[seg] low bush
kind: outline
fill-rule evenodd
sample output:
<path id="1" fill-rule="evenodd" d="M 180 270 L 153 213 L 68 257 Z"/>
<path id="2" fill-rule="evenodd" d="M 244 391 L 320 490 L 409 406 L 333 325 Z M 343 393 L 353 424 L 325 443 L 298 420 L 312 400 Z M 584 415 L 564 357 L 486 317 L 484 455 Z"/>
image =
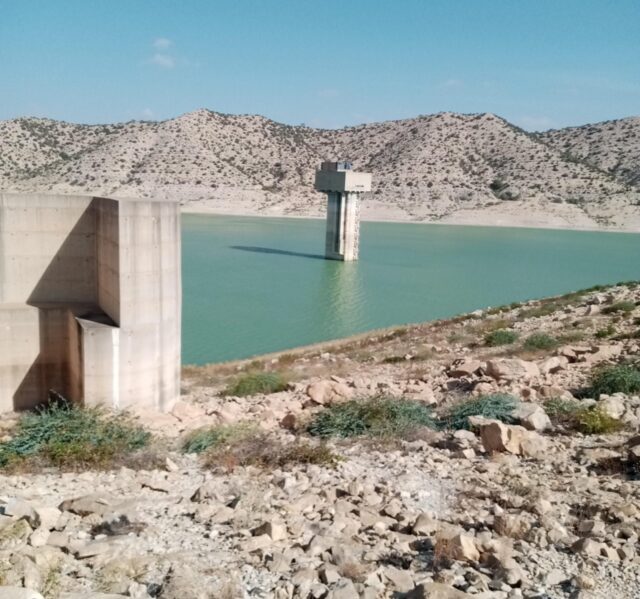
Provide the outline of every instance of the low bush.
<path id="1" fill-rule="evenodd" d="M 637 305 L 632 301 L 625 300 L 606 306 L 602 310 L 602 314 L 624 313 L 628 313 L 634 310 Z"/>
<path id="2" fill-rule="evenodd" d="M 263 372 L 259 373 L 248 373 L 240 376 L 233 381 L 232 384 L 225 389 L 224 394 L 227 395 L 243 397 L 258 394 L 269 394 L 285 390 L 288 386 L 288 382 L 282 374 L 277 372 Z"/>
<path id="3" fill-rule="evenodd" d="M 226 425 L 202 428 L 196 430 L 189 433 L 184 440 L 182 444 L 182 450 L 186 453 L 201 453 L 215 446 L 240 440 L 256 433 L 256 429 L 246 424 L 237 424 L 235 425 Z"/>
<path id="4" fill-rule="evenodd" d="M 484 339 L 485 345 L 492 347 L 502 346 L 514 343 L 518 339 L 518 335 L 514 330 L 498 329 L 487 334 Z"/>
<path id="5" fill-rule="evenodd" d="M 256 433 L 231 440 L 227 443 L 219 443 L 212 446 L 202 454 L 203 463 L 204 467 L 221 467 L 230 472 L 238 467 L 252 466 L 267 469 L 285 468 L 292 465 L 303 464 L 309 464 L 327 467 L 335 467 L 342 458 L 323 443 L 313 444 L 303 441 L 297 441 L 287 444 L 269 437 L 264 433 Z"/>
<path id="6" fill-rule="evenodd" d="M 595 371 L 591 379 L 591 384 L 590 391 L 597 399 L 602 394 L 611 394 L 619 392 L 629 394 L 640 392 L 640 370 L 635 366 L 628 364 L 619 364 L 619 365 L 604 367 Z"/>
<path id="7" fill-rule="evenodd" d="M 622 423 L 618 420 L 613 418 L 597 406 L 590 409 L 581 409 L 575 413 L 575 426 L 578 431 L 588 435 L 599 434 L 605 434 L 615 432 L 622 428 Z"/>
<path id="8" fill-rule="evenodd" d="M 616 333 L 616 329 L 613 324 L 609 323 L 606 327 L 598 330 L 595 334 L 595 338 L 602 339 L 607 338 L 612 336 Z"/>
<path id="9" fill-rule="evenodd" d="M 524 345 L 525 349 L 532 350 L 549 350 L 554 349 L 559 346 L 559 342 L 556 338 L 545 333 L 534 333 L 526 338 Z"/>
<path id="10" fill-rule="evenodd" d="M 381 397 L 362 400 L 354 400 L 328 407 L 317 414 L 308 426 L 308 432 L 314 436 L 325 437 L 340 437 L 345 438 L 365 435 L 377 437 L 398 437 L 407 435 L 418 427 L 426 427 L 435 428 L 435 423 L 430 408 L 419 402 L 410 400 Z"/>
<path id="11" fill-rule="evenodd" d="M 36 463 L 46 466 L 54 466 L 66 469 L 87 468 L 108 468 L 117 466 L 130 454 L 146 446 L 151 438 L 150 433 L 140 426 L 126 413 L 112 414 L 100 408 L 83 408 L 64 403 L 51 406 L 23 416 L 19 421 L 12 438 L 0 444 L 0 467 L 11 466 L 18 467 Z"/>
<path id="12" fill-rule="evenodd" d="M 470 428 L 469 417 L 474 416 L 479 416 L 490 419 L 496 419 L 506 423 L 513 423 L 514 421 L 512 414 L 518 402 L 513 396 L 506 394 L 492 394 L 482 396 L 462 402 L 452 406 L 445 412 L 441 418 L 441 428 L 456 430 Z"/>
<path id="13" fill-rule="evenodd" d="M 598 434 L 604 434 L 618 431 L 623 427 L 620 421 L 613 418 L 597 406 L 589 407 L 584 407 L 578 401 L 572 400 L 567 400 L 556 398 L 548 401 L 544 404 L 544 408 L 553 424 L 561 426 L 569 430 L 580 432 L 587 435 Z"/>

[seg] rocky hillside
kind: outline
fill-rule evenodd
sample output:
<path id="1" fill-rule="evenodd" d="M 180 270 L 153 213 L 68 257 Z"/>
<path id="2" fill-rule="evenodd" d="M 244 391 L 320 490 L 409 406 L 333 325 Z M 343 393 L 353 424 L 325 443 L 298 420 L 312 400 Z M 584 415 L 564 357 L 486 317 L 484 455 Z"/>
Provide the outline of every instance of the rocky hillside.
<path id="1" fill-rule="evenodd" d="M 322 160 L 348 157 L 357 167 L 374 173 L 374 190 L 363 207 L 365 217 L 379 219 L 579 227 L 640 228 L 640 186 L 638 176 L 638 118 L 536 135 L 529 134 L 492 114 L 463 115 L 447 113 L 332 130 L 283 125 L 259 116 L 234 116 L 201 110 L 166 121 L 87 126 L 30 118 L 0 122 L 0 187 L 11 190 L 43 190 L 67 193 L 87 192 L 105 195 L 179 198 L 187 210 L 258 214 L 322 215 L 325 198 L 312 190 L 313 171 Z"/>
<path id="2" fill-rule="evenodd" d="M 183 397 L 170 414 L 139 412 L 139 425 L 155 434 L 151 438 L 121 416 L 108 421 L 106 414 L 58 407 L 26 419 L 2 415 L 0 430 L 0 597 L 38 599 L 242 599 L 252 597 L 283 599 L 638 599 L 640 590 L 640 285 L 628 284 L 482 311 L 448 320 L 389 330 L 253 361 L 185 369 Z"/>
<path id="3" fill-rule="evenodd" d="M 615 120 L 594 124 L 549 131 L 539 134 L 538 138 L 563 153 L 564 159 L 579 161 L 590 165 L 615 177 L 619 182 L 640 186 L 640 117 L 631 117 L 625 119 Z"/>

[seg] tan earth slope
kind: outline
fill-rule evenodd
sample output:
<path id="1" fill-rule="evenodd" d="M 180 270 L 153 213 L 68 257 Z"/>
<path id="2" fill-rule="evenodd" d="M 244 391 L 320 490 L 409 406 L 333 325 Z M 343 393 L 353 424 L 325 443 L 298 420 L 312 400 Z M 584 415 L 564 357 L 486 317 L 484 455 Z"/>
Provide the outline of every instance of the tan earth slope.
<path id="1" fill-rule="evenodd" d="M 321 160 L 342 157 L 352 159 L 356 168 L 373 172 L 374 190 L 363 206 L 364 219 L 456 223 L 640 230 L 640 187 L 638 183 L 638 118 L 531 135 L 492 114 L 467 115 L 446 113 L 331 130 L 284 125 L 259 116 L 235 116 L 200 110 L 163 122 L 135 122 L 107 125 L 77 125 L 44 119 L 24 118 L 0 122 L 0 187 L 13 190 L 71 193 L 87 192 L 104 195 L 179 198 L 187 211 L 266 215 L 322 216 L 325 198 L 312 190 L 313 172 Z"/>

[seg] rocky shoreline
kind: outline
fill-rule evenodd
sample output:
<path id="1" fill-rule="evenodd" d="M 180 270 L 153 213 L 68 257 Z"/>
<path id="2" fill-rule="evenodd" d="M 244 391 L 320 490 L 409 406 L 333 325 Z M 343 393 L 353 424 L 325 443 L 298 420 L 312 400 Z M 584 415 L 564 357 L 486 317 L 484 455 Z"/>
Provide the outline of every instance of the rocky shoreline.
<path id="1" fill-rule="evenodd" d="M 640 286 L 627 284 L 483 311 L 447 320 L 379 332 L 325 346 L 248 362 L 185 368 L 183 398 L 170 414 L 138 413 L 139 421 L 156 436 L 147 462 L 117 464 L 107 471 L 62 471 L 50 467 L 0 472 L 0 598 L 114 599 L 120 597 L 177 599 L 253 597 L 335 599 L 393 597 L 453 599 L 578 598 L 632 599 L 640 595 L 640 390 L 606 392 L 601 379 L 609 368 L 635 368 L 640 358 Z M 418 426 L 387 435 L 312 436 L 309 425 L 319 414 L 382 397 L 429 411 L 433 426 Z M 186 452 L 184 442 L 194 430 L 237 431 L 244 426 L 243 439 L 282 452 L 305 447 L 305 459 L 245 462 L 230 437 L 219 444 L 218 454 Z M 284 382 L 275 392 L 233 395 L 243 378 L 256 373 Z M 507 418 L 490 417 L 471 408 L 491 398 L 516 402 Z M 452 415 L 467 407 L 465 426 L 454 425 Z M 11 439 L 13 418 L 4 418 L 2 434 Z"/>

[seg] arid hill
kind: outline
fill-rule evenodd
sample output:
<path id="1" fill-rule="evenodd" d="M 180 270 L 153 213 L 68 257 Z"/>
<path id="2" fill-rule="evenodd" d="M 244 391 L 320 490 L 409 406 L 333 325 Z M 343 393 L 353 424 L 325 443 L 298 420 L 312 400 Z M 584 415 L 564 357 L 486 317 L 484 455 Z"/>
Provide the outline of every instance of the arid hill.
<path id="1" fill-rule="evenodd" d="M 640 230 L 640 117 L 531 135 L 492 114 L 467 115 L 447 113 L 332 130 L 284 125 L 259 116 L 232 116 L 203 109 L 170 120 L 103 125 L 80 125 L 44 119 L 24 118 L 0 122 L 0 189 L 179 198 L 187 210 L 243 214 L 318 216 L 324 212 L 324 197 L 312 190 L 313 171 L 322 159 L 350 158 L 356 167 L 374 172 L 374 190 L 363 207 L 364 218 L 396 220 Z"/>

